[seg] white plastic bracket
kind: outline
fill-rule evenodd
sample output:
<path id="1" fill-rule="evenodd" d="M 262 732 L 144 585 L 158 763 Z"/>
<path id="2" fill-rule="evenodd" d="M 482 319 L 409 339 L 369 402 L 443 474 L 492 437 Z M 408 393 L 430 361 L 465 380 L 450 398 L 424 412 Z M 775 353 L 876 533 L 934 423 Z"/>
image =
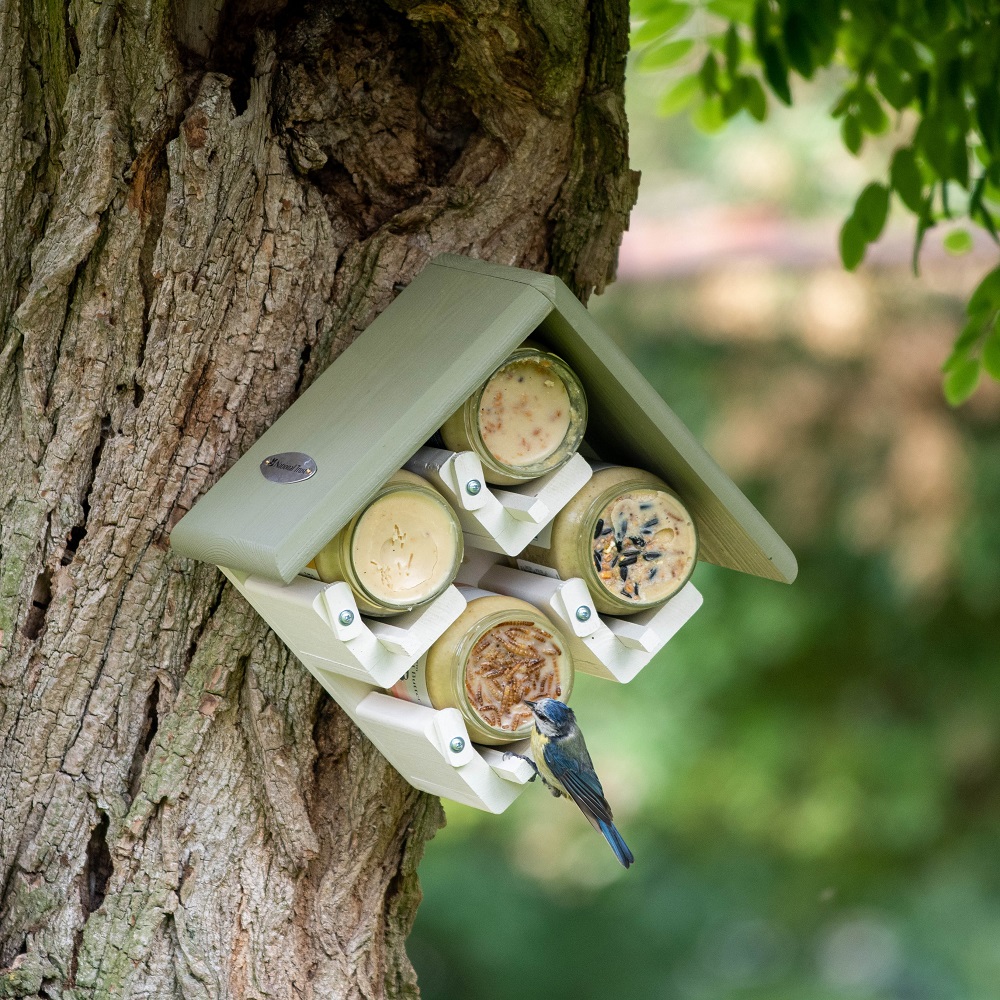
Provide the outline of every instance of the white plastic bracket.
<path id="1" fill-rule="evenodd" d="M 481 576 L 476 585 L 486 590 L 523 599 L 552 614 L 567 636 L 576 669 L 582 672 L 626 683 L 636 676 L 691 617 L 702 604 L 702 595 L 689 582 L 662 607 L 623 618 L 598 614 L 583 579 L 575 578 L 564 581 L 495 564 Z"/>
<path id="2" fill-rule="evenodd" d="M 510 555 L 517 554 L 544 528 L 593 475 L 588 462 L 577 453 L 558 470 L 519 486 L 499 488 L 487 485 L 479 458 L 473 452 L 456 452 L 426 447 L 419 450 L 406 465 L 407 469 L 428 479 L 444 493 L 456 509 L 469 545 L 490 551 Z"/>
<path id="3" fill-rule="evenodd" d="M 227 576 L 306 666 L 337 673 L 383 688 L 391 687 L 465 609 L 465 599 L 453 585 L 427 606 L 386 621 L 363 617 L 358 610 L 349 586 L 341 581 L 329 584 L 300 576 L 287 585 L 257 576 L 240 577 L 224 569 Z"/>

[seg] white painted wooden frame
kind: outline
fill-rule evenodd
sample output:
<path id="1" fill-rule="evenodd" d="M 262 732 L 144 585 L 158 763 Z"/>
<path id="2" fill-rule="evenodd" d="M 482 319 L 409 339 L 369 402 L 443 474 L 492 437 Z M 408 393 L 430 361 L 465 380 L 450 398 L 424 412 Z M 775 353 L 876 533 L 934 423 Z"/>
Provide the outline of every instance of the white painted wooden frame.
<path id="1" fill-rule="evenodd" d="M 473 745 L 460 713 L 455 709 L 436 710 L 404 701 L 379 690 L 393 685 L 462 611 L 466 603 L 457 588 L 451 587 L 425 610 L 392 619 L 395 624 L 406 618 L 402 626 L 360 616 L 346 583 L 325 584 L 302 576 L 285 585 L 223 567 L 226 576 L 394 767 L 415 787 L 489 812 L 502 813 L 520 793 L 534 771 L 525 761 L 502 756 L 505 749 L 525 752 L 524 741 L 498 750 Z M 350 611 L 354 618 L 344 625 L 339 616 Z"/>
<path id="2" fill-rule="evenodd" d="M 384 622 L 359 615 L 348 585 L 299 577 L 286 585 L 235 570 L 222 571 L 394 767 L 414 787 L 493 813 L 503 812 L 521 792 L 534 772 L 525 761 L 504 756 L 505 751 L 526 752 L 524 742 L 496 749 L 474 745 L 458 710 L 436 710 L 404 701 L 385 693 L 464 609 L 465 600 L 453 586 L 426 609 Z M 495 554 L 471 548 L 459 576 L 463 582 L 528 601 L 550 615 L 563 628 L 578 671 L 621 682 L 632 680 L 701 604 L 701 595 L 689 584 L 661 609 L 625 620 L 597 614 L 583 580 L 560 581 L 499 565 Z"/>
<path id="3" fill-rule="evenodd" d="M 349 586 L 344 582 L 326 583 L 299 576 L 288 584 L 223 568 L 224 573 L 307 667 L 328 670 L 380 688 L 390 687 L 425 653 L 430 646 L 464 610 L 466 602 L 456 587 L 451 586 L 425 608 L 384 620 L 364 617 L 360 614 Z"/>

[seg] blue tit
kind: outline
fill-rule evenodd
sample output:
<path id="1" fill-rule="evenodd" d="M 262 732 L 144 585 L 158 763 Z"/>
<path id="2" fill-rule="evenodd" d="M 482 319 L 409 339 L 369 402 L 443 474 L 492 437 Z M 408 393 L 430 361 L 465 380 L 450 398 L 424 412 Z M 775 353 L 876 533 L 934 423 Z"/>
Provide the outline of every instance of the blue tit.
<path id="1" fill-rule="evenodd" d="M 627 869 L 635 858 L 612 821 L 612 812 L 604 794 L 573 711 L 563 703 L 551 698 L 543 698 L 536 702 L 524 700 L 536 719 L 531 735 L 531 748 L 535 770 L 555 796 L 566 796 L 573 799 L 594 828 L 604 835 L 621 864 Z"/>

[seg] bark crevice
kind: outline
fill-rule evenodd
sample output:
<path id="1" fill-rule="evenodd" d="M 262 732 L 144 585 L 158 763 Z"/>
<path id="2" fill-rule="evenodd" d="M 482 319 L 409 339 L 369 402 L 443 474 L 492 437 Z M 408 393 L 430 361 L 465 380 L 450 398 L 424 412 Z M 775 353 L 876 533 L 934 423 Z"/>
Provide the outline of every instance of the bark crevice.
<path id="1" fill-rule="evenodd" d="M 99 820 L 92 830 L 87 844 L 84 868 L 80 880 L 80 899 L 84 920 L 100 908 L 106 897 L 107 887 L 114 870 L 113 860 L 108 846 L 109 816 L 104 811 L 99 811 Z"/>
<path id="2" fill-rule="evenodd" d="M 41 634 L 44 627 L 46 615 L 52 598 L 51 587 L 52 578 L 50 573 L 46 568 L 36 578 L 31 594 L 31 604 L 22 627 L 23 636 L 30 641 L 37 640 Z"/>
<path id="3" fill-rule="evenodd" d="M 130 802 L 134 799 L 138 789 L 146 757 L 155 739 L 159 723 L 158 716 L 158 710 L 161 685 L 159 678 L 155 678 L 153 682 L 146 702 L 142 728 L 135 750 L 127 779 L 128 794 Z"/>

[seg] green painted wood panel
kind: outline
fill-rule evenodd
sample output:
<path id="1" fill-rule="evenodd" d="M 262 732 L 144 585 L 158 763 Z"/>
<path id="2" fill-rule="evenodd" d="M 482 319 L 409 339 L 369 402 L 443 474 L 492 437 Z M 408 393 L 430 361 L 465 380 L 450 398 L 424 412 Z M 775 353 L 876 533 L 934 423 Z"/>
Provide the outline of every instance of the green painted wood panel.
<path id="1" fill-rule="evenodd" d="M 552 308 L 551 300 L 530 284 L 446 266 L 428 266 L 175 526 L 170 543 L 180 554 L 288 582 L 439 426 L 516 345 L 531 333 Z M 292 451 L 305 452 L 317 462 L 317 474 L 302 483 L 278 484 L 265 480 L 258 466 L 268 455 Z"/>
<path id="2" fill-rule="evenodd" d="M 797 563 L 791 550 L 634 366 L 566 287 L 560 283 L 556 297 L 556 308 L 543 322 L 540 336 L 575 369 L 585 386 L 591 413 L 586 440 L 605 461 L 641 467 L 658 475 L 675 488 L 690 508 L 700 535 L 700 558 L 725 567 L 789 583 L 797 575 Z"/>
<path id="3" fill-rule="evenodd" d="M 477 386 L 516 344 L 533 332 L 570 363 L 584 382 L 591 410 L 587 440 L 604 459 L 647 468 L 674 485 L 690 505 L 700 530 L 703 558 L 722 566 L 790 583 L 798 569 L 788 547 L 564 285 L 551 276 L 445 254 L 423 270 L 411 284 L 174 528 L 170 543 L 184 555 L 288 581 Z M 300 450 L 317 460 L 318 473 L 300 484 L 277 485 L 264 480 L 258 466 L 267 455 Z"/>

